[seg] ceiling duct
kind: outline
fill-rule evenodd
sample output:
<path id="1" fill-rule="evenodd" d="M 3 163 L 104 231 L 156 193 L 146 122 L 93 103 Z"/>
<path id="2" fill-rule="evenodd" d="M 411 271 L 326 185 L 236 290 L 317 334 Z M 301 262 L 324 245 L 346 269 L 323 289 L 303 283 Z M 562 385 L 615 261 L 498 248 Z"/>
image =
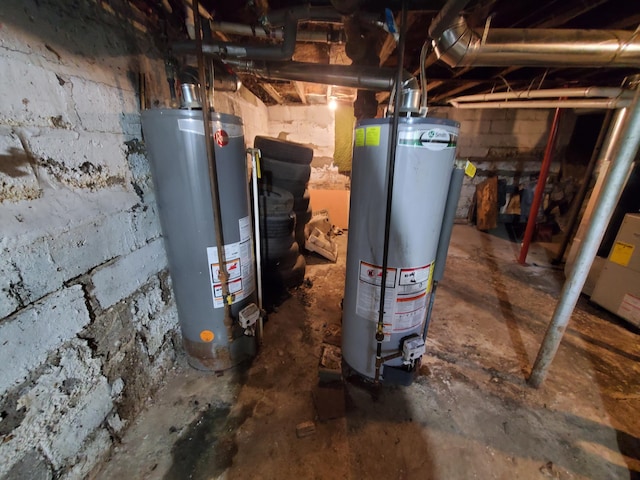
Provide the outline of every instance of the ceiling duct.
<path id="1" fill-rule="evenodd" d="M 429 29 L 429 35 L 433 40 L 432 45 L 437 56 L 450 66 L 495 66 L 588 67 L 640 67 L 640 38 L 636 32 L 616 30 L 540 29 L 488 29 L 479 33 L 469 27 L 464 18 L 458 15 L 469 0 L 450 0 L 434 19 Z"/>

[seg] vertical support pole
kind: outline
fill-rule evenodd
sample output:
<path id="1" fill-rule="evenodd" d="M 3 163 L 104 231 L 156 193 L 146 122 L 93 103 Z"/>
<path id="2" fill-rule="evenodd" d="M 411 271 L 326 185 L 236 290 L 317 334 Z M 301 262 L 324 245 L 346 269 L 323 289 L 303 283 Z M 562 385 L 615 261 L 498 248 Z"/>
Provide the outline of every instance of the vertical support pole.
<path id="1" fill-rule="evenodd" d="M 561 108 L 556 108 L 547 143 L 544 156 L 529 215 L 520 253 L 518 259 L 519 264 L 525 264 L 528 251 L 533 235 L 536 223 L 537 214 L 541 203 L 548 174 L 553 156 L 553 151 L 556 142 L 558 127 L 561 116 Z"/>
<path id="2" fill-rule="evenodd" d="M 227 271 L 223 237 L 221 212 L 216 161 L 213 140 L 213 133 L 211 129 L 211 118 L 208 95 L 207 94 L 204 56 L 202 48 L 202 36 L 201 19 L 198 10 L 200 0 L 193 0 L 192 4 L 194 16 L 196 49 L 202 106 L 204 138 L 208 161 L 210 186 L 215 226 L 215 234 L 218 257 L 220 268 L 220 278 L 225 309 L 224 321 L 230 343 L 233 339 L 232 334 L 233 319 L 231 315 L 230 302 L 230 295 L 228 283 L 229 276 Z"/>
<path id="3" fill-rule="evenodd" d="M 557 254 L 551 263 L 558 264 L 562 262 L 567 247 L 571 239 L 583 203 L 589 186 L 590 181 L 605 140 L 605 136 L 608 131 L 612 121 L 612 110 L 607 110 L 597 139 L 593 151 L 578 192 L 573 201 L 569 215 L 569 219 L 565 235 Z M 618 117 L 623 110 L 619 110 L 617 114 Z"/>
<path id="4" fill-rule="evenodd" d="M 555 356 L 592 264 L 622 190 L 627 179 L 634 159 L 640 146 L 640 90 L 638 90 L 631 105 L 628 120 L 621 135 L 618 148 L 600 194 L 596 202 L 588 229 L 578 251 L 574 266 L 566 280 L 552 318 L 546 332 L 528 381 L 530 385 L 537 388 L 541 385 Z"/>

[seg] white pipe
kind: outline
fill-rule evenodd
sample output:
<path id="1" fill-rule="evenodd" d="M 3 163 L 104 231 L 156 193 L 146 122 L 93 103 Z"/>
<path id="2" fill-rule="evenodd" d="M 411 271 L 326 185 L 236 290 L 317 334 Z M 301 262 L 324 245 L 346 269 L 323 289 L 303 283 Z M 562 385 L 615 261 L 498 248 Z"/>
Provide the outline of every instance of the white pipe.
<path id="1" fill-rule="evenodd" d="M 574 265 L 564 284 L 559 300 L 546 332 L 528 381 L 533 387 L 539 387 L 543 381 L 559 346 L 591 267 L 596 254 L 630 171 L 632 164 L 640 146 L 640 91 L 637 91 L 629 116 L 619 140 L 617 152 L 596 203 L 588 230 L 579 248 Z"/>
<path id="2" fill-rule="evenodd" d="M 257 296 L 259 309 L 261 313 L 258 321 L 257 330 L 257 337 L 260 345 L 263 340 L 263 322 L 262 315 L 263 303 L 262 280 L 261 245 L 260 225 L 259 214 L 258 164 L 259 149 L 247 149 L 251 156 L 252 168 L 251 178 L 253 198 L 254 224 L 254 235 L 256 262 Z"/>
<path id="3" fill-rule="evenodd" d="M 545 98 L 547 99 L 564 97 L 569 98 L 577 97 L 582 98 L 596 98 L 600 97 L 609 98 L 616 98 L 633 99 L 634 93 L 633 91 L 615 87 L 587 87 L 585 88 L 543 89 L 544 90 L 511 91 L 461 96 L 454 99 L 457 102 L 490 101 L 495 100 Z"/>
<path id="4" fill-rule="evenodd" d="M 449 102 L 455 107 L 461 109 L 538 109 L 561 108 L 572 108 L 579 109 L 583 108 L 592 109 L 614 109 L 627 107 L 631 104 L 632 100 L 624 98 L 617 98 L 613 99 L 595 99 L 573 100 L 542 100 L 520 101 L 488 102 L 458 103 L 456 99 Z"/>

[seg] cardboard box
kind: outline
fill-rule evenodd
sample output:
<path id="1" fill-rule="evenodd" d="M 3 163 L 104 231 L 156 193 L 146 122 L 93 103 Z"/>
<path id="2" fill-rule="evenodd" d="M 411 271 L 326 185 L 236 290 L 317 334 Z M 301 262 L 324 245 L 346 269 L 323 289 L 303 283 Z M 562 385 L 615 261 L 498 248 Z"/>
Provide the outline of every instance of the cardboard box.
<path id="1" fill-rule="evenodd" d="M 311 204 L 313 211 L 317 211 L 325 209 L 329 212 L 331 222 L 339 228 L 344 229 L 348 228 L 350 190 L 336 190 L 314 189 L 310 189 Z"/>

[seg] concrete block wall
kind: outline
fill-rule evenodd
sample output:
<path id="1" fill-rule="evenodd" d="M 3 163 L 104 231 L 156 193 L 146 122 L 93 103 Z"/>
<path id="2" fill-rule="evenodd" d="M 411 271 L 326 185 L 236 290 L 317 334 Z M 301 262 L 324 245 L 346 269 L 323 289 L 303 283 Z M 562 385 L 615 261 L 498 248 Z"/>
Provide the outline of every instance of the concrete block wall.
<path id="1" fill-rule="evenodd" d="M 471 160 L 478 169 L 475 179 L 465 178 L 456 215 L 460 218 L 466 218 L 469 207 L 475 194 L 476 185 L 493 175 L 503 178 L 510 184 L 527 183 L 536 177 L 540 169 L 554 112 L 552 109 L 456 109 L 452 107 L 434 107 L 429 109 L 429 116 L 452 119 L 460 123 L 457 158 Z M 570 111 L 565 111 L 561 121 L 551 171 L 551 175 L 559 173 L 561 163 L 575 124 L 575 115 Z"/>
<path id="2" fill-rule="evenodd" d="M 147 76 L 146 94 L 152 107 L 165 107 L 168 96 L 162 53 L 153 45 L 153 32 L 129 20 L 137 17 L 129 2 L 30 0 L 3 0 L 0 9 L 0 479 L 53 478 L 83 479 L 103 458 L 144 405 L 176 358 L 178 321 L 140 122 L 139 74 Z M 267 108 L 246 91 L 223 98 L 226 113 L 242 114 L 249 136 L 266 133 Z"/>
<path id="3" fill-rule="evenodd" d="M 255 136 L 260 135 L 269 135 L 268 125 L 269 119 L 268 107 L 264 103 L 245 88 L 241 87 L 239 91 L 235 93 L 231 93 L 221 92 L 216 94 L 215 103 L 215 107 L 216 111 L 238 116 L 243 120 L 245 143 L 247 147 L 253 147 Z"/>
<path id="4" fill-rule="evenodd" d="M 268 135 L 308 145 L 314 150 L 313 167 L 320 167 L 332 164 L 335 147 L 335 113 L 325 105 L 313 105 L 287 106 L 277 105 L 268 107 Z"/>

